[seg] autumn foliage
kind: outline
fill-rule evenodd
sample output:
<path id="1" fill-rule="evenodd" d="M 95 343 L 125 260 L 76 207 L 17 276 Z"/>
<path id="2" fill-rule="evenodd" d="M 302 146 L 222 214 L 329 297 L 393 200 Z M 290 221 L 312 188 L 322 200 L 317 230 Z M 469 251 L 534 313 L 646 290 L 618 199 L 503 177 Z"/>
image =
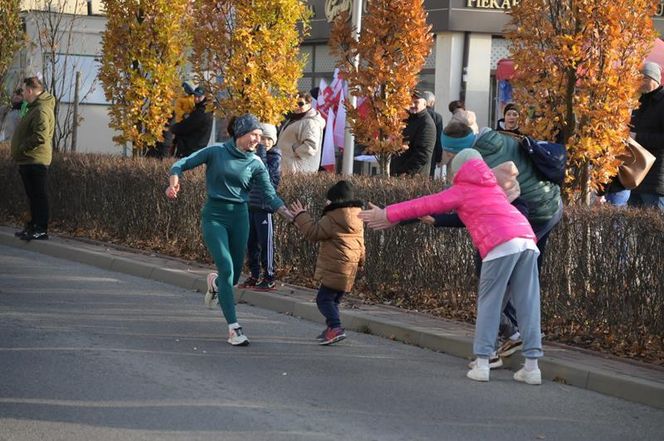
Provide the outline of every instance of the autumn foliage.
<path id="1" fill-rule="evenodd" d="M 21 27 L 21 23 L 19 14 L 20 10 L 20 0 L 2 0 L 0 3 L 0 84 L 2 84 L 6 73 L 20 44 L 20 37 L 22 32 Z"/>
<path id="2" fill-rule="evenodd" d="M 402 134 L 413 90 L 418 82 L 418 76 L 430 52 L 433 41 L 422 0 L 386 0 L 368 2 L 367 14 L 363 18 L 359 40 L 354 40 L 352 27 L 347 11 L 338 15 L 333 24 L 329 43 L 331 50 L 339 59 L 342 75 L 348 81 L 350 94 L 363 101 L 368 113 L 365 118 L 346 100 L 347 118 L 358 143 L 366 147 L 367 151 L 377 155 L 383 174 L 389 174 L 390 157 L 402 150 L 403 141 Z M 357 68 L 353 61 L 357 55 L 360 61 Z"/>
<path id="3" fill-rule="evenodd" d="M 221 117 L 248 112 L 255 114 L 260 120 L 276 124 L 282 120 L 284 114 L 293 107 L 298 81 L 301 77 L 305 59 L 299 54 L 299 46 L 307 31 L 310 11 L 302 0 L 256 0 L 249 2 L 245 0 L 197 0 L 193 5 L 192 35 L 193 41 L 190 61 L 197 81 L 211 92 L 215 112 Z"/>
<path id="4" fill-rule="evenodd" d="M 165 125 L 172 112 L 177 91 L 180 85 L 188 40 L 185 21 L 188 16 L 189 0 L 152 0 L 148 2 L 139 0 L 104 0 L 107 16 L 107 25 L 102 44 L 102 65 L 99 76 L 107 99 L 111 101 L 110 114 L 110 126 L 121 133 L 113 139 L 120 144 L 131 142 L 135 153 L 141 152 L 161 139 Z"/>
<path id="5" fill-rule="evenodd" d="M 658 1 L 650 0 L 584 0 L 580 1 L 554 0 L 533 0 L 520 2 L 511 9 L 512 21 L 507 34 L 512 43 L 512 57 L 516 64 L 515 101 L 528 111 L 529 117 L 522 126 L 522 131 L 541 139 L 559 139 L 568 146 L 569 170 L 567 180 L 567 194 L 572 199 L 586 199 L 589 191 L 605 184 L 616 174 L 619 163 L 615 156 L 624 150 L 624 140 L 629 134 L 628 126 L 631 112 L 638 104 L 639 69 L 656 36 L 651 19 Z"/>

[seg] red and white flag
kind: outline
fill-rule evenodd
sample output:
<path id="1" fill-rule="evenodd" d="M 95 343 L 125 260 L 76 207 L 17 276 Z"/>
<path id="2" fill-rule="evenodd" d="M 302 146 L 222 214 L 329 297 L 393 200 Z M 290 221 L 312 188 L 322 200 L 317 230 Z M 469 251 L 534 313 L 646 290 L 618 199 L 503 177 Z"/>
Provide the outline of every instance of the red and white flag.
<path id="1" fill-rule="evenodd" d="M 326 171 L 334 173 L 336 164 L 334 140 L 334 130 L 335 114 L 333 108 L 328 110 L 325 134 L 322 149 L 321 165 Z"/>
<path id="2" fill-rule="evenodd" d="M 345 134 L 346 118 L 346 109 L 344 105 L 345 101 L 344 91 L 341 90 L 338 104 L 338 108 L 335 119 L 333 132 L 334 144 L 342 151 L 344 147 Z"/>

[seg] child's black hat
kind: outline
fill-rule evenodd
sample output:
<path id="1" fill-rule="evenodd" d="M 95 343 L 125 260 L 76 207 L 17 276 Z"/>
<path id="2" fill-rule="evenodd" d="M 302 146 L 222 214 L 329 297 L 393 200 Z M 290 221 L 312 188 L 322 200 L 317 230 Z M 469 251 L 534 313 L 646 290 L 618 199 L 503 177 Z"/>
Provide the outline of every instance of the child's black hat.
<path id="1" fill-rule="evenodd" d="M 327 199 L 333 203 L 337 203 L 341 202 L 354 200 L 354 192 L 352 184 L 350 182 L 343 180 L 339 181 L 331 187 L 329 189 L 327 193 Z"/>

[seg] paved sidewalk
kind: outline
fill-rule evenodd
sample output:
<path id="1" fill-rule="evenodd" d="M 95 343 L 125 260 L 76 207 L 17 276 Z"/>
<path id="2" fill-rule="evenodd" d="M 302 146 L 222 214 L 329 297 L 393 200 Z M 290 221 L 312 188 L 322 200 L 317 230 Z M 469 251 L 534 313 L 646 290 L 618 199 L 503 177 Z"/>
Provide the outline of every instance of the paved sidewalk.
<path id="1" fill-rule="evenodd" d="M 664 369 L 583 350 L 576 350 L 562 345 L 544 344 L 545 357 L 539 362 L 544 378 L 659 408 L 664 409 Z M 206 288 L 205 275 L 210 271 L 210 267 L 173 258 L 86 241 L 69 239 L 52 236 L 50 241 L 36 241 L 28 243 L 17 239 L 13 236 L 14 228 L 0 226 L 0 244 L 17 247 L 110 270 L 167 283 L 194 291 L 204 292 Z M 346 328 L 356 331 L 369 333 L 471 360 L 473 327 L 469 324 L 438 318 L 385 306 L 359 304 L 351 300 L 352 308 L 342 308 L 342 319 Z M 238 301 L 324 324 L 315 304 L 315 290 L 289 285 L 283 285 L 273 292 L 260 292 L 243 289 L 235 291 Z M 521 362 L 521 357 L 515 355 L 505 360 L 508 368 L 517 369 Z"/>

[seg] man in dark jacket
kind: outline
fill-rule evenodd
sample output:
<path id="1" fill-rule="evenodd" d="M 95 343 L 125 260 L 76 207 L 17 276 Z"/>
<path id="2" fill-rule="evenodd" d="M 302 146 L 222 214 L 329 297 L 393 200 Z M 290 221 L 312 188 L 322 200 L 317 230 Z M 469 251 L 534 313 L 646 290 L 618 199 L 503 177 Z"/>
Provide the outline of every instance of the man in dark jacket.
<path id="1" fill-rule="evenodd" d="M 206 111 L 207 100 L 205 92 L 200 86 L 193 90 L 195 105 L 194 110 L 185 118 L 181 122 L 174 124 L 170 127 L 171 132 L 175 135 L 175 156 L 180 158 L 185 157 L 198 150 L 208 145 L 212 129 L 213 117 L 212 113 Z"/>
<path id="2" fill-rule="evenodd" d="M 413 98 L 405 128 L 403 132 L 404 144 L 404 151 L 400 155 L 393 158 L 391 162 L 391 174 L 395 176 L 402 175 L 407 175 L 412 176 L 418 174 L 424 176 L 429 176 L 431 166 L 431 162 L 436 140 L 436 126 L 426 107 L 426 101 L 420 91 L 413 92 Z"/>
<path id="3" fill-rule="evenodd" d="M 54 109 L 56 101 L 54 97 L 44 89 L 42 81 L 37 77 L 29 77 L 24 80 L 23 98 L 27 103 L 27 114 L 20 119 L 13 134 L 11 142 L 11 157 L 18 164 L 20 173 L 29 203 L 31 219 L 23 230 L 14 234 L 22 240 L 43 240 L 48 239 L 49 204 L 48 199 L 48 171 L 52 158 L 52 142 L 55 125 Z"/>
<path id="4" fill-rule="evenodd" d="M 427 103 L 427 109 L 434 122 L 436 129 L 436 139 L 431 163 L 430 176 L 433 177 L 436 169 L 436 166 L 442 162 L 443 154 L 443 150 L 441 140 L 441 136 L 444 128 L 442 115 L 435 111 L 435 95 L 429 91 L 424 91 L 423 94 Z"/>
<path id="5" fill-rule="evenodd" d="M 632 190 L 628 203 L 631 206 L 657 207 L 664 212 L 664 91 L 661 82 L 661 69 L 658 64 L 651 62 L 646 62 L 642 70 L 643 77 L 640 90 L 642 94 L 640 98 L 640 106 L 633 111 L 631 123 L 632 129 L 630 136 L 654 155 L 656 159 L 652 167 L 640 185 Z"/>

